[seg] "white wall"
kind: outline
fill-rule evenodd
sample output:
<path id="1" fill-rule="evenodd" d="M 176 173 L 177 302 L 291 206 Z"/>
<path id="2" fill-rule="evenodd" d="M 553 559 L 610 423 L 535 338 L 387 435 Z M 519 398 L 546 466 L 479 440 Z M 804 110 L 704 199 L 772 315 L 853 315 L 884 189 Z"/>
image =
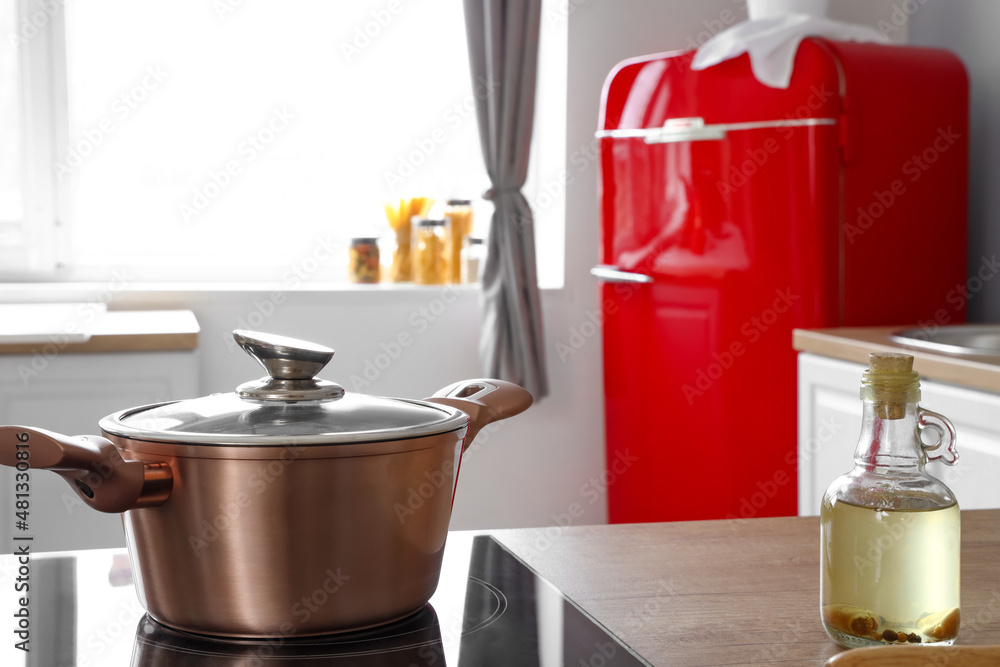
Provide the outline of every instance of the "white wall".
<path id="1" fill-rule="evenodd" d="M 991 258 L 1000 247 L 1000 190 L 994 186 L 1000 169 L 1000 132 L 995 125 L 1000 117 L 1000 45 L 996 32 L 1000 22 L 1000 4 L 994 0 L 919 0 L 915 4 L 919 7 L 909 19 L 910 44 L 946 48 L 958 54 L 966 64 L 970 79 L 970 173 L 968 263 L 970 277 L 983 265 L 983 258 Z M 987 281 L 981 292 L 971 295 L 968 304 L 970 321 L 985 322 L 1000 322 L 1000 281 Z"/>
<path id="2" fill-rule="evenodd" d="M 597 260 L 598 230 L 593 134 L 597 128 L 599 96 L 606 75 L 616 63 L 628 57 L 686 47 L 746 16 L 742 3 L 729 0 L 571 0 L 566 12 L 546 15 L 542 21 L 568 21 L 569 39 L 566 151 L 567 201 L 566 288 L 543 292 L 542 300 L 551 395 L 492 434 L 463 463 L 453 522 L 455 529 L 539 526 L 567 520 L 569 508 L 580 508 L 572 523 L 602 523 L 607 515 L 600 477 L 603 470 L 604 424 L 600 334 L 584 339 L 574 353 L 559 359 L 557 343 L 570 344 L 574 332 L 590 331 L 588 313 L 597 309 L 597 286 L 588 273 Z M 323 376 L 352 388 L 351 376 L 363 377 L 366 365 L 386 361 L 378 356 L 402 333 L 413 340 L 361 390 L 369 393 L 419 399 L 458 379 L 478 376 L 477 344 L 480 309 L 476 291 L 451 292 L 443 289 L 301 292 L 273 295 L 267 292 L 201 292 L 118 294 L 111 303 L 113 308 L 172 307 L 193 309 L 201 324 L 202 393 L 226 391 L 262 373 L 253 361 L 228 344 L 228 331 L 247 326 L 331 345 L 339 352 Z M 836 18 L 859 16 L 872 23 L 891 8 L 890 0 L 833 2 Z M 80 425 L 80 433 L 93 429 L 101 415 L 93 415 L 93 423 Z M 59 298 L 44 288 L 34 298 Z"/>
<path id="3" fill-rule="evenodd" d="M 269 292 L 206 293 L 121 295 L 113 302 L 115 307 L 147 306 L 191 308 L 203 327 L 200 342 L 204 393 L 230 391 L 240 383 L 263 375 L 259 366 L 243 352 L 229 345 L 231 329 L 252 324 L 260 329 L 326 344 L 337 350 L 337 355 L 320 376 L 354 389 L 353 375 L 364 380 L 367 366 L 372 383 L 360 388 L 366 393 L 420 399 L 459 379 L 480 377 L 477 348 L 480 310 L 477 291 L 443 288 L 429 290 L 392 290 L 283 293 L 269 316 L 254 314 L 272 310 Z M 552 355 L 549 360 L 552 395 L 490 434 L 487 442 L 482 435 L 463 462 L 452 527 L 458 529 L 548 525 L 574 501 L 586 507 L 579 523 L 603 522 L 607 516 L 603 501 L 591 502 L 581 496 L 580 487 L 602 472 L 603 433 L 599 343 L 591 340 L 565 365 Z M 567 290 L 542 292 L 548 350 L 565 337 L 578 316 L 596 300 L 594 284 L 587 280 Z M 402 333 L 413 341 L 389 363 L 384 355 Z M 591 240 L 571 239 L 572 256 L 585 254 L 582 246 Z M 368 364 L 385 368 L 373 374 Z"/>

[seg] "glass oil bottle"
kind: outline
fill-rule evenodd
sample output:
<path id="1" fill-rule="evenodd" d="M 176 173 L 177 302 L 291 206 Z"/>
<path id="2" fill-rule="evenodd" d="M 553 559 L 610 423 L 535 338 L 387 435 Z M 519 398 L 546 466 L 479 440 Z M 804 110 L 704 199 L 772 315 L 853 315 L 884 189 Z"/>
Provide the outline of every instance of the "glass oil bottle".
<path id="1" fill-rule="evenodd" d="M 960 511 L 953 493 L 944 483 L 925 472 L 927 462 L 934 459 L 953 466 L 958 460 L 954 427 L 947 418 L 919 407 L 919 375 L 912 370 L 913 356 L 889 353 L 873 353 L 862 381 L 863 423 L 853 470 L 837 478 L 823 496 L 821 508 L 821 612 L 825 630 L 838 644 L 849 648 L 896 643 L 951 645 L 957 636 L 960 622 Z"/>

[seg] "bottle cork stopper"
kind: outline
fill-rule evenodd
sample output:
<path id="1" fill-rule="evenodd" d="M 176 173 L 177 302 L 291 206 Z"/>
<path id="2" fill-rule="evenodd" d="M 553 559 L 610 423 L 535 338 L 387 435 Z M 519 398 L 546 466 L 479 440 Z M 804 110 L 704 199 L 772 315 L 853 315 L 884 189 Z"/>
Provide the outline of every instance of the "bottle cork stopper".
<path id="1" fill-rule="evenodd" d="M 913 371 L 913 357 L 909 355 L 899 353 L 879 352 L 874 352 L 869 355 L 870 365 L 869 371 L 889 373 L 907 373 Z"/>
<path id="2" fill-rule="evenodd" d="M 875 404 L 876 416 L 883 419 L 901 419 L 905 417 L 907 403 L 917 403 L 920 399 L 919 376 L 913 369 L 913 356 L 904 354 L 887 352 L 874 352 L 869 355 L 869 369 L 865 371 L 862 382 L 861 395 L 862 400 L 871 401 Z"/>

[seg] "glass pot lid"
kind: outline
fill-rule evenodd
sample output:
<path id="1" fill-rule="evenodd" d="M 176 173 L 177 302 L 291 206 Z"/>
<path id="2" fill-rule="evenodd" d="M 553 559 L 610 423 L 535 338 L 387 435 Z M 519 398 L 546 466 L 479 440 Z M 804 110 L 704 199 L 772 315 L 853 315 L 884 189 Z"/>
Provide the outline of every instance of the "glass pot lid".
<path id="1" fill-rule="evenodd" d="M 132 408 L 107 417 L 100 422 L 101 429 L 111 434 L 132 439 L 212 445 L 307 445 L 355 443 L 413 438 L 453 431 L 466 425 L 469 417 L 461 411 L 444 405 L 403 399 L 384 398 L 346 391 L 338 384 L 314 377 L 333 358 L 334 350 L 320 345 L 276 335 L 237 330 L 232 333 L 237 343 L 266 369 L 268 376 L 241 385 L 233 392 L 193 399 Z"/>

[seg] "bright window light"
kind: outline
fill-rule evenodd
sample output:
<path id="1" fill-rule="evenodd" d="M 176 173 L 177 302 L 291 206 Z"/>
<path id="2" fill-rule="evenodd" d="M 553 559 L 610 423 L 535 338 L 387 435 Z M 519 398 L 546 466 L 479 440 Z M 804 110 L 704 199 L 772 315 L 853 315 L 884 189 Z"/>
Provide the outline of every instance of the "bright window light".
<path id="1" fill-rule="evenodd" d="M 472 199 L 476 207 L 475 235 L 484 235 L 492 207 L 478 196 L 488 185 L 481 154 L 473 102 L 492 82 L 470 82 L 463 12 L 459 2 L 410 3 L 399 0 L 366 0 L 362 2 L 202 0 L 90 0 L 65 4 L 69 139 L 55 157 L 54 178 L 66 194 L 64 220 L 71 234 L 72 276 L 90 280 L 127 266 L 137 281 L 287 281 L 311 257 L 309 281 L 344 280 L 349 237 L 389 234 L 382 202 L 409 196 Z M 562 285 L 563 224 L 560 204 L 545 205 L 538 222 L 539 266 L 547 286 Z M 553 167 L 564 162 L 561 101 L 541 117 L 560 123 L 550 144 L 560 155 L 535 155 L 533 186 L 558 179 Z M 4 154 L 0 158 L 0 208 L 17 169 Z M 0 106 L 0 131 L 9 132 L 8 106 Z M 542 32 L 563 35 L 566 26 L 548 25 Z M 0 60 L 0 86 L 5 85 L 8 65 Z M 544 144 L 545 128 L 536 128 L 536 147 Z M 565 55 L 558 76 L 565 87 Z"/>
<path id="2" fill-rule="evenodd" d="M 4 228 L 13 229 L 12 221 L 20 220 L 23 214 L 22 183 L 23 164 L 22 155 L 22 132 L 21 113 L 22 97 L 20 83 L 20 73 L 21 67 L 19 50 L 10 43 L 5 43 L 0 54 L 0 136 L 4 137 L 3 148 L 0 152 L 0 244 L 4 244 Z M 16 3 L 11 2 L 0 2 L 0 37 L 18 36 Z"/>

